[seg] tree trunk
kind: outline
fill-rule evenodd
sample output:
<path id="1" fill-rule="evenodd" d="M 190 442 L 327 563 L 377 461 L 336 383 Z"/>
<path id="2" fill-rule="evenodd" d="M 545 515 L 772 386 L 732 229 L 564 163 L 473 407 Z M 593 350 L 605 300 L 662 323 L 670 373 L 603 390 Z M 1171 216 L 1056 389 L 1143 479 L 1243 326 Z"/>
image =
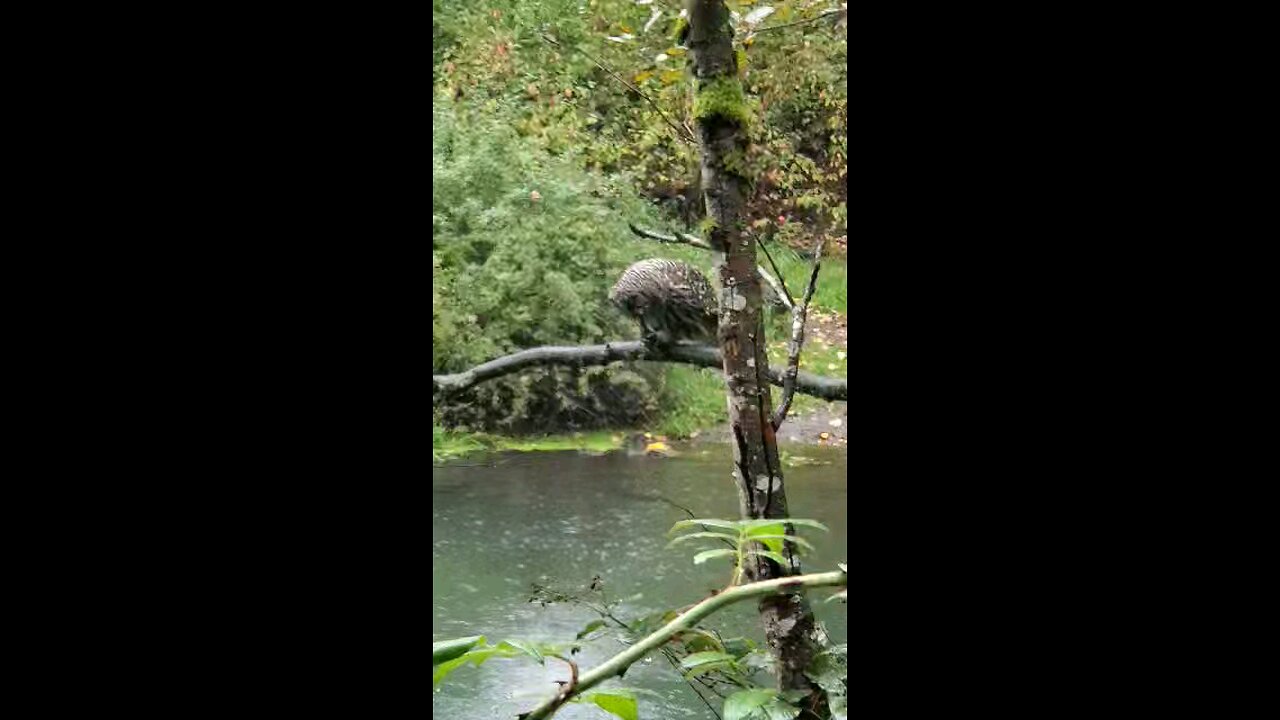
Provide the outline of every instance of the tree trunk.
<path id="1" fill-rule="evenodd" d="M 707 213 L 713 223 L 709 237 L 721 286 L 719 340 L 722 351 L 741 513 L 748 518 L 787 518 L 787 505 L 775 435 L 771 422 L 772 413 L 761 288 L 758 277 L 755 241 L 743 233 L 746 178 L 742 177 L 746 151 L 748 112 L 739 78 L 729 12 L 722 0 L 688 0 L 688 41 L 696 81 L 694 111 L 701 154 L 701 178 Z M 778 664 L 778 682 L 781 690 L 817 690 L 803 673 L 824 643 L 810 606 L 801 592 L 764 598 L 759 605 L 767 641 Z M 791 556 L 791 567 L 785 569 L 761 557 L 756 566 L 746 568 L 749 579 L 759 581 L 801 572 L 797 559 Z M 810 698 L 803 703 L 808 708 L 817 699 L 816 716 L 827 717 L 825 698 Z"/>

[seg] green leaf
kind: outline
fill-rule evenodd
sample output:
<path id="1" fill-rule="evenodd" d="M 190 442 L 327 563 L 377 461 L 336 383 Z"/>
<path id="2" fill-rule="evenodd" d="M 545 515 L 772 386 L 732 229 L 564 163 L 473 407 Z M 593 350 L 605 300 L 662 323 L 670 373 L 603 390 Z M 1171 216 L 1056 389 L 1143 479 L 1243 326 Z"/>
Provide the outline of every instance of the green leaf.
<path id="1" fill-rule="evenodd" d="M 750 538 L 756 540 L 763 542 L 767 545 L 770 545 L 770 549 L 774 549 L 768 541 L 777 539 L 779 547 L 785 541 L 790 541 L 801 547 L 811 550 L 816 550 L 812 543 L 796 535 L 774 534 L 768 534 L 764 535 L 755 535 Z"/>
<path id="2" fill-rule="evenodd" d="M 806 676 L 824 690 L 833 695 L 845 695 L 847 679 L 847 644 L 842 644 L 818 654 L 805 672 Z"/>
<path id="3" fill-rule="evenodd" d="M 708 560 L 718 557 L 731 556 L 736 556 L 737 552 L 734 550 L 724 548 L 720 549 L 703 551 L 695 555 L 693 562 L 696 566 L 704 563 Z"/>
<path id="4" fill-rule="evenodd" d="M 776 694 L 771 690 L 753 689 L 739 691 L 726 698 L 723 708 L 723 720 L 754 720 L 762 716 L 761 710 L 765 704 L 776 698 Z"/>
<path id="5" fill-rule="evenodd" d="M 784 548 L 784 544 L 782 540 L 767 537 L 765 538 L 753 538 L 765 546 L 765 548 L 771 551 L 779 553 L 783 552 Z"/>
<path id="6" fill-rule="evenodd" d="M 452 640 L 433 642 L 433 667 L 452 660 L 461 656 L 476 646 L 485 642 L 485 636 L 474 636 Z"/>
<path id="7" fill-rule="evenodd" d="M 721 661 L 706 663 L 692 669 L 685 673 L 684 678 L 690 680 L 709 673 L 728 669 L 732 667 L 732 663 L 728 661 Z"/>
<path id="8" fill-rule="evenodd" d="M 727 651 L 716 636 L 704 630 L 696 629 L 692 629 L 683 633 L 680 636 L 689 652 L 712 651 Z"/>
<path id="9" fill-rule="evenodd" d="M 609 693 L 593 693 L 584 698 L 583 702 L 592 702 L 602 709 L 624 720 L 639 720 L 637 704 L 635 697 L 614 691 Z"/>
<path id="10" fill-rule="evenodd" d="M 798 703 L 812 694 L 813 690 L 789 690 L 778 693 L 779 697 L 788 702 L 794 704 Z"/>
<path id="11" fill-rule="evenodd" d="M 753 550 L 746 553 L 749 555 L 756 555 L 765 557 L 777 563 L 784 568 L 789 566 L 789 562 L 787 558 L 781 554 L 776 552 L 765 550 Z"/>
<path id="12" fill-rule="evenodd" d="M 438 687 L 445 677 L 455 670 L 468 662 L 468 658 L 464 657 L 459 657 L 433 666 L 433 689 Z"/>
<path id="13" fill-rule="evenodd" d="M 499 648 L 513 648 L 528 655 L 534 659 L 540 664 L 545 664 L 545 659 L 542 653 L 534 647 L 522 641 L 516 640 L 507 640 L 500 643 Z"/>
<path id="14" fill-rule="evenodd" d="M 789 524 L 795 526 L 799 526 L 812 527 L 824 531 L 829 531 L 829 528 L 817 520 L 798 518 L 784 518 L 782 519 L 760 519 L 745 521 L 744 524 L 749 535 L 753 530 L 762 529 L 761 532 L 772 533 L 780 533 L 781 531 L 777 526 L 781 524 Z"/>
<path id="15" fill-rule="evenodd" d="M 740 659 L 755 649 L 755 643 L 746 638 L 740 637 L 727 639 L 723 641 L 723 645 L 725 652 L 729 653 Z"/>
<path id="16" fill-rule="evenodd" d="M 677 522 L 668 532 L 668 535 L 684 528 L 705 526 L 710 527 L 716 527 L 735 531 L 739 531 L 741 523 L 733 521 L 729 521 L 716 519 L 691 519 Z"/>
<path id="17" fill-rule="evenodd" d="M 715 662 L 730 661 L 734 660 L 734 656 L 724 652 L 714 651 L 708 651 L 690 654 L 681 661 L 681 666 L 685 668 L 692 668 L 706 663 Z"/>
<path id="18" fill-rule="evenodd" d="M 726 540 L 732 543 L 736 546 L 738 544 L 739 536 L 725 533 L 709 532 L 695 532 L 675 538 L 668 545 L 668 549 L 683 541 L 702 538 L 713 539 L 721 539 Z"/>
<path id="19" fill-rule="evenodd" d="M 766 536 L 780 536 L 785 535 L 786 529 L 783 523 L 779 521 L 769 520 L 756 520 L 750 522 L 745 534 L 749 537 Z"/>
<path id="20" fill-rule="evenodd" d="M 604 626 L 605 622 L 602 620 L 596 620 L 589 623 L 576 635 L 576 639 L 581 639 L 587 636 L 596 630 Z"/>
<path id="21" fill-rule="evenodd" d="M 776 698 L 764 706 L 765 716 L 766 720 L 791 720 L 800 714 L 801 709 L 790 704 L 778 698 Z"/>

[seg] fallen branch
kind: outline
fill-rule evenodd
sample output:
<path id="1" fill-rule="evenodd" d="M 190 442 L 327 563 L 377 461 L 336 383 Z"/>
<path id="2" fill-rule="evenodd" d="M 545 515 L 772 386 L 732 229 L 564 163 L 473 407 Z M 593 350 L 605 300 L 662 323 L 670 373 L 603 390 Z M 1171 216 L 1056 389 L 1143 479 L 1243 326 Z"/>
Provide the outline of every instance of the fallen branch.
<path id="1" fill-rule="evenodd" d="M 544 720 L 550 717 L 564 704 L 576 696 L 613 677 L 623 675 L 630 666 L 664 645 L 675 636 L 694 628 L 702 620 L 729 605 L 745 600 L 803 588 L 837 587 L 847 585 L 847 574 L 842 571 L 784 577 L 732 587 L 695 605 L 662 628 L 590 671 L 580 676 L 570 690 L 558 692 L 531 711 L 520 715 L 520 720 Z"/>
<path id="2" fill-rule="evenodd" d="M 808 307 L 815 293 L 824 241 L 820 238 L 815 249 L 813 265 L 808 285 L 800 303 L 792 306 L 792 334 L 788 349 L 788 361 L 784 377 L 782 398 L 771 423 L 775 431 L 779 428 L 785 419 L 795 393 L 800 354 L 804 341 Z"/>
<path id="3" fill-rule="evenodd" d="M 523 350 L 482 364 L 460 373 L 443 375 L 433 375 L 433 395 L 437 392 L 447 394 L 464 390 L 482 382 L 534 366 L 557 365 L 580 367 L 606 365 L 614 362 L 643 360 L 661 362 L 675 362 L 718 369 L 724 367 L 719 349 L 704 345 L 680 344 L 664 347 L 650 346 L 638 341 L 625 341 L 588 346 L 547 346 Z M 847 383 L 845 379 L 819 376 L 799 371 L 795 378 L 795 391 L 826 400 L 847 400 Z M 785 374 L 778 369 L 770 368 L 768 372 L 770 383 L 785 388 Z"/>

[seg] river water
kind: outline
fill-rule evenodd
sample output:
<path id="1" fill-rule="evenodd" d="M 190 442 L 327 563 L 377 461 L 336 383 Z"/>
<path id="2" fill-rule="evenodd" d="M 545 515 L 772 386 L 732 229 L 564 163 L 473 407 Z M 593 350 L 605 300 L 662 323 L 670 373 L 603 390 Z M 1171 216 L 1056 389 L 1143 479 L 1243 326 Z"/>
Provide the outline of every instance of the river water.
<path id="1" fill-rule="evenodd" d="M 687 508 L 701 517 L 736 519 L 738 510 L 727 446 L 690 447 L 674 458 L 636 457 L 619 452 L 596 457 L 577 453 L 537 453 L 474 457 L 433 469 L 433 641 L 482 634 L 494 643 L 507 638 L 547 642 L 568 642 L 597 615 L 577 605 L 529 603 L 531 583 L 540 583 L 568 591 L 583 589 L 598 575 L 609 598 L 629 598 L 615 613 L 624 619 L 692 604 L 727 582 L 731 566 L 725 559 L 694 567 L 690 546 L 666 550 L 668 528 L 688 515 L 671 503 Z M 544 669 L 531 660 L 498 660 L 456 670 L 433 696 L 433 717 L 454 720 L 505 720 L 531 708 L 555 689 L 553 681 L 567 679 L 567 666 L 551 660 Z M 845 451 L 805 447 L 801 453 L 816 463 L 785 469 L 791 516 L 821 520 L 831 532 L 801 529 L 819 550 L 804 561 L 806 571 L 828 571 L 847 558 L 847 493 Z M 599 688 L 614 686 L 639 690 L 640 717 L 649 720 L 715 717 L 659 654 Z M 752 603 L 741 603 L 704 622 L 729 637 L 741 634 L 759 641 L 763 638 Z M 848 640 L 845 604 L 823 602 L 826 592 L 812 594 L 816 612 L 836 643 Z M 584 671 L 623 649 L 614 639 L 604 639 L 588 646 L 576 657 Z M 556 716 L 560 720 L 612 718 L 595 706 L 569 705 Z"/>

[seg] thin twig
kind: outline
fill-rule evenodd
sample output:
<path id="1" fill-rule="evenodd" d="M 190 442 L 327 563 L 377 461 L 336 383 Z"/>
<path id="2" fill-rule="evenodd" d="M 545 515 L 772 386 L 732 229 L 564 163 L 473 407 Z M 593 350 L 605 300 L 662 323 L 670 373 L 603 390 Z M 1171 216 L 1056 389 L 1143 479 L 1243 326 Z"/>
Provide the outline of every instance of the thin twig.
<path id="1" fill-rule="evenodd" d="M 775 431 L 779 428 L 785 419 L 795 394 L 801 348 L 804 342 L 808 307 L 815 293 L 817 280 L 820 268 L 824 239 L 820 238 L 815 249 L 813 265 L 808 285 L 801 303 L 792 309 L 792 335 L 788 350 L 788 362 L 784 377 L 782 398 L 772 420 L 772 425 Z"/>
<path id="2" fill-rule="evenodd" d="M 675 235 L 666 235 L 653 231 L 640 228 L 628 222 L 628 224 L 633 233 L 640 237 L 650 239 L 669 244 L 685 244 L 705 250 L 712 250 L 712 246 L 709 243 L 694 236 L 682 233 Z"/>
<path id="3" fill-rule="evenodd" d="M 762 280 L 770 286 L 779 300 L 786 308 L 791 309 L 794 307 L 794 302 L 789 296 L 784 284 L 782 284 L 766 271 L 763 267 L 757 266 L 757 272 L 761 280 Z"/>
<path id="4" fill-rule="evenodd" d="M 792 22 L 769 26 L 755 30 L 750 34 L 758 34 L 764 32 L 781 29 L 811 23 L 834 16 L 838 16 L 843 12 L 839 9 L 829 8 L 819 15 L 814 17 Z"/>
<path id="5" fill-rule="evenodd" d="M 693 681 L 687 678 L 683 678 L 688 685 L 718 720 L 721 720 L 721 716 L 697 688 Z M 679 664 L 672 651 L 668 649 L 664 648 L 663 655 L 667 658 L 673 669 L 682 674 Z"/>
<path id="6" fill-rule="evenodd" d="M 696 144 L 696 139 L 688 130 L 674 123 L 654 100 L 638 88 L 628 82 L 610 68 L 582 49 L 576 47 L 571 49 L 585 56 L 620 83 L 646 100 L 663 119 L 677 134 L 680 139 L 691 144 Z M 561 48 L 566 48 L 560 42 L 548 35 L 542 33 L 541 37 L 547 42 Z"/>
<path id="7" fill-rule="evenodd" d="M 765 243 L 761 242 L 758 245 L 764 253 L 774 271 L 777 275 L 780 281 L 788 303 L 788 308 L 794 308 L 795 300 L 785 283 L 785 278 L 769 252 Z"/>
<path id="8" fill-rule="evenodd" d="M 681 510 L 687 514 L 690 520 L 695 520 L 699 518 L 689 509 L 676 503 L 662 495 L 657 495 L 655 499 L 665 502 Z M 721 542 L 731 548 L 737 547 L 728 540 L 722 538 Z M 710 532 L 711 528 L 705 525 L 698 525 L 704 531 Z"/>

